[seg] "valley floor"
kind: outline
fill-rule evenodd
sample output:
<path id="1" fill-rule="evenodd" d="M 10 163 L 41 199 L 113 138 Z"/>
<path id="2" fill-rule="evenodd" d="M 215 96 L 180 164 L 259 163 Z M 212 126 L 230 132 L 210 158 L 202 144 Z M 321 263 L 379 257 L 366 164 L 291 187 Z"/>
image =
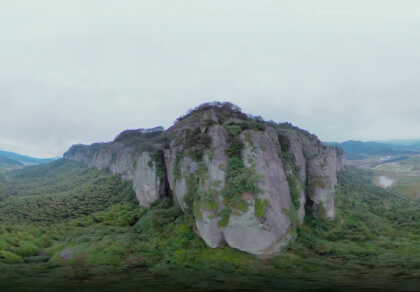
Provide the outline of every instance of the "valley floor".
<path id="1" fill-rule="evenodd" d="M 390 190 L 398 194 L 415 200 L 420 199 L 420 156 L 416 154 L 417 155 L 403 155 L 382 157 L 380 156 L 372 156 L 362 160 L 347 161 L 347 164 L 361 166 L 361 167 L 373 170 L 374 174 L 372 182 L 376 185 Z"/>

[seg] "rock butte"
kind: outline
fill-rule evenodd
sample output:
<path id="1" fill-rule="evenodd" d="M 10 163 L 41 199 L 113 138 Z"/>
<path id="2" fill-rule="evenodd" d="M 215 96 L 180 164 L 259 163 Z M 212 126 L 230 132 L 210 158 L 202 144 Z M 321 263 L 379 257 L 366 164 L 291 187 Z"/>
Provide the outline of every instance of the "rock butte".
<path id="1" fill-rule="evenodd" d="M 83 162 L 98 169 L 108 169 L 123 179 L 132 181 L 134 190 L 140 205 L 147 206 L 152 202 L 164 196 L 171 196 L 184 212 L 191 212 L 194 216 L 198 233 L 208 246 L 214 248 L 225 245 L 256 255 L 273 255 L 278 253 L 296 237 L 296 228 L 303 223 L 305 212 L 310 210 L 315 218 L 322 220 L 330 220 L 335 218 L 334 197 L 334 188 L 337 182 L 336 172 L 343 169 L 343 152 L 341 148 L 324 146 L 317 137 L 288 123 L 280 124 L 264 121 L 260 118 L 249 117 L 232 104 L 215 102 L 201 105 L 187 115 L 178 119 L 172 127 L 165 131 L 160 127 L 147 130 L 140 129 L 124 131 L 111 142 L 88 145 L 73 145 L 64 155 L 64 159 Z M 229 163 L 233 163 L 227 152 L 233 141 L 239 141 L 243 170 L 237 177 L 228 176 Z M 253 192 L 243 192 L 235 197 L 229 197 L 228 187 L 233 184 L 235 179 L 253 183 L 255 188 Z"/>

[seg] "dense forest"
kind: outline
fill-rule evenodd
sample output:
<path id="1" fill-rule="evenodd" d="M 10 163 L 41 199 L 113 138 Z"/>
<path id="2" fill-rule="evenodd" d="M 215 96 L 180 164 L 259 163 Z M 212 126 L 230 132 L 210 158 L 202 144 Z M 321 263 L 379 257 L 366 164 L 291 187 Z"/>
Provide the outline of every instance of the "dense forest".
<path id="1" fill-rule="evenodd" d="M 228 247 L 215 249 L 209 249 L 196 234 L 192 217 L 173 205 L 171 197 L 160 199 L 147 208 L 138 205 L 130 184 L 107 172 L 90 169 L 79 163 L 60 160 L 50 163 L 3 174 L 0 178 L 0 286 L 2 291 L 45 291 L 99 290 L 104 291 L 126 290 L 156 291 L 163 289 L 175 291 L 254 289 L 270 291 L 274 289 L 291 290 L 352 290 L 356 289 L 405 290 L 416 290 L 420 283 L 420 204 L 371 185 L 371 172 L 350 166 L 339 174 L 336 192 L 337 218 L 333 221 L 318 222 L 308 215 L 298 231 L 297 240 L 278 256 L 271 258 L 259 258 Z"/>

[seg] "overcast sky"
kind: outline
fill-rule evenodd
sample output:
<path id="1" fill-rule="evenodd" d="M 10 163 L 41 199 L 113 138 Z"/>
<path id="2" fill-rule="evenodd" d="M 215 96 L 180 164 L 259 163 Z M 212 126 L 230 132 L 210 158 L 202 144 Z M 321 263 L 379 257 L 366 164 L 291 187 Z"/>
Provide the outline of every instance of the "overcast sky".
<path id="1" fill-rule="evenodd" d="M 0 149 L 40 157 L 60 156 L 74 143 L 89 143 L 112 140 L 122 130 L 160 126 L 169 127 L 177 117 L 199 104 L 210 101 L 229 101 L 241 107 L 244 112 L 281 122 L 288 121 L 315 134 L 323 141 L 374 140 L 397 138 L 420 138 L 420 1 L 388 0 L 308 0 L 274 1 L 192 0 L 152 1 L 131 0 L 0 0 Z"/>

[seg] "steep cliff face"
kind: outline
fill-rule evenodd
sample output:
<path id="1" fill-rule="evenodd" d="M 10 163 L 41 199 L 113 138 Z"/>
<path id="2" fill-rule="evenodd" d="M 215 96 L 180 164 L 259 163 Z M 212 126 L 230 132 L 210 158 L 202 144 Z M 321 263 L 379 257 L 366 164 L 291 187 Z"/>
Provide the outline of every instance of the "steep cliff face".
<path id="1" fill-rule="evenodd" d="M 229 219 L 229 223 L 225 231 L 226 239 L 229 245 L 250 253 L 259 254 L 270 254 L 279 252 L 282 246 L 286 245 L 293 237 L 294 226 L 291 214 L 294 210 L 291 200 L 289 187 L 284 168 L 277 151 L 276 143 L 270 139 L 266 132 L 251 130 L 247 130 L 240 134 L 240 138 L 244 145 L 241 155 L 245 167 L 257 175 L 255 184 L 258 189 L 255 193 L 249 194 L 244 198 L 248 207 L 246 211 L 237 212 L 233 212 Z"/>
<path id="2" fill-rule="evenodd" d="M 336 182 L 336 172 L 342 169 L 342 151 L 337 148 L 323 146 L 315 136 L 288 124 L 268 123 L 259 118 L 248 117 L 232 104 L 203 104 L 186 116 L 178 119 L 174 126 L 165 131 L 134 130 L 123 132 L 113 142 L 90 145 L 74 145 L 64 155 L 65 159 L 80 161 L 99 169 L 107 168 L 124 179 L 133 181 L 133 186 L 140 204 L 146 206 L 162 196 L 172 196 L 182 210 L 194 216 L 198 232 L 207 245 L 214 248 L 225 244 L 252 254 L 275 254 L 296 237 L 296 228 L 303 223 L 305 215 L 308 211 L 321 221 L 335 218 L 334 199 L 334 189 Z"/>
<path id="3" fill-rule="evenodd" d="M 302 222 L 306 211 L 302 207 L 306 204 L 308 198 L 314 217 L 326 217 L 332 220 L 335 216 L 334 199 L 334 188 L 337 182 L 336 177 L 337 171 L 343 170 L 343 153 L 336 148 L 323 146 L 321 142 L 315 136 L 305 132 L 292 129 L 279 129 L 279 136 L 284 148 L 294 155 L 295 165 L 299 168 L 298 175 L 298 181 L 300 192 L 299 198 L 300 206 L 298 213 L 299 221 Z"/>
<path id="4" fill-rule="evenodd" d="M 119 176 L 124 180 L 132 180 L 134 189 L 140 205 L 147 206 L 152 202 L 166 194 L 167 190 L 167 186 L 166 173 L 159 174 L 155 160 L 151 156 L 161 145 L 162 141 L 155 138 L 163 133 L 160 128 L 152 129 L 149 134 L 147 130 L 128 131 L 121 134 L 112 142 L 108 143 L 97 143 L 89 146 L 80 144 L 74 145 L 63 155 L 64 159 L 83 162 L 90 167 L 94 167 L 100 170 L 104 169 L 108 169 L 113 173 Z"/>

